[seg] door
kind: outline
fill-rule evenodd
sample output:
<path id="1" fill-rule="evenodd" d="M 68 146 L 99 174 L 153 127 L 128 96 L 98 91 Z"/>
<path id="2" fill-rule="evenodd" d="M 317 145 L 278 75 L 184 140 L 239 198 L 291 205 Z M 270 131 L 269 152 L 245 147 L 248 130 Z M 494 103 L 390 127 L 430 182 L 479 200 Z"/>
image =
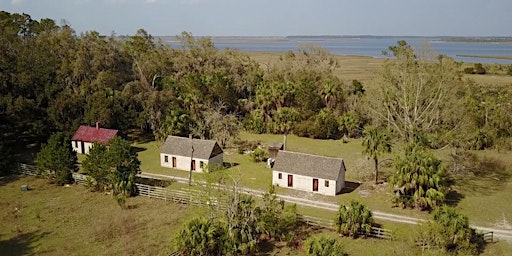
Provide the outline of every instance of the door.
<path id="1" fill-rule="evenodd" d="M 192 170 L 196 170 L 196 164 L 195 160 L 192 160 L 191 164 L 191 168 Z"/>
<path id="2" fill-rule="evenodd" d="M 81 153 L 83 154 L 87 153 L 85 151 L 85 145 L 84 141 L 81 141 Z"/>
<path id="3" fill-rule="evenodd" d="M 313 179 L 313 191 L 318 191 L 318 179 Z"/>
<path id="4" fill-rule="evenodd" d="M 176 157 L 172 157 L 172 166 L 174 169 L 177 165 Z"/>
<path id="5" fill-rule="evenodd" d="M 288 187 L 293 187 L 293 175 L 288 175 Z"/>

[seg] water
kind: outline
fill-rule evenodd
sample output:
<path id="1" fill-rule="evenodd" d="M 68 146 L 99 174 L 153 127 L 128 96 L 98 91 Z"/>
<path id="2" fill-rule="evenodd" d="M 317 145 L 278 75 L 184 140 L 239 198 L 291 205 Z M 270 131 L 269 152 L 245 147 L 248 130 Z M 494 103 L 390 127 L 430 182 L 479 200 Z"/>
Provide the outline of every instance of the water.
<path id="1" fill-rule="evenodd" d="M 512 60 L 501 59 L 483 58 L 463 57 L 458 55 L 497 56 L 512 56 L 512 43 L 508 42 L 465 42 L 443 41 L 439 38 L 401 37 L 365 37 L 319 38 L 274 38 L 270 39 L 266 38 L 214 38 L 212 39 L 218 49 L 229 48 L 237 49 L 241 51 L 252 52 L 286 52 L 290 50 L 295 51 L 300 45 L 307 44 L 314 44 L 327 49 L 333 54 L 342 55 L 347 55 L 368 56 L 378 58 L 385 58 L 381 51 L 387 50 L 389 46 L 396 45 L 398 40 L 404 40 L 416 49 L 422 48 L 426 41 L 437 54 L 443 54 L 451 57 L 458 61 L 480 63 L 489 63 L 512 64 Z M 171 43 L 172 46 L 177 43 Z"/>

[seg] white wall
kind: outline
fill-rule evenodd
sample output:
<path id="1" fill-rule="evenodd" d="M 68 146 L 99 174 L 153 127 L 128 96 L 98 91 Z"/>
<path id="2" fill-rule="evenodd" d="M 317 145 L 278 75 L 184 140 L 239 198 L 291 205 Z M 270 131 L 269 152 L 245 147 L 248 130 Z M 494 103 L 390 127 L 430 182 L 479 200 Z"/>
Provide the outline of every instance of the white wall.
<path id="1" fill-rule="evenodd" d="M 162 153 L 160 154 L 160 158 L 161 166 L 164 167 L 171 168 L 188 171 L 190 170 L 191 160 L 191 158 L 189 157 L 180 156 L 172 155 Z M 204 167 L 208 164 L 212 165 L 221 164 L 223 163 L 223 154 L 220 154 L 215 157 L 210 159 L 211 160 L 196 158 L 194 158 L 195 162 L 196 168 L 195 172 L 203 172 L 203 168 L 202 169 L 200 163 L 202 160 L 203 164 L 203 167 Z M 176 167 L 172 167 L 172 157 L 176 157 Z M 168 156 L 168 162 L 165 162 L 165 156 Z"/>
<path id="2" fill-rule="evenodd" d="M 92 147 L 93 143 L 88 142 L 84 142 L 84 148 L 85 152 L 82 152 L 82 150 L 81 146 L 82 142 L 80 141 L 76 141 L 77 143 L 77 146 L 75 146 L 75 141 L 72 141 L 71 140 L 72 148 L 75 152 L 76 152 L 80 154 L 88 154 L 91 147 Z"/>
<path id="3" fill-rule="evenodd" d="M 325 187 L 325 179 L 318 179 L 318 191 L 313 191 L 313 181 L 314 177 L 305 176 L 276 171 L 277 170 L 273 170 L 273 184 L 281 187 L 294 189 L 311 192 L 318 193 L 326 195 L 332 195 L 332 196 L 336 195 L 337 189 L 339 185 L 335 180 L 329 180 L 329 187 Z M 288 187 L 288 175 L 293 175 L 293 187 Z M 279 173 L 283 174 L 280 180 L 279 178 Z"/>

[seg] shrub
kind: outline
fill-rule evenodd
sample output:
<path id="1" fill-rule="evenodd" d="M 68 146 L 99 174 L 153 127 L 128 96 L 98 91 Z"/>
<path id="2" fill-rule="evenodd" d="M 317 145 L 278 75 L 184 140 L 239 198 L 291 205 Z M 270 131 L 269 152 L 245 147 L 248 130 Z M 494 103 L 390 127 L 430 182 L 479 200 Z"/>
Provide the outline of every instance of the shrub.
<path id="1" fill-rule="evenodd" d="M 476 233 L 475 229 L 469 227 L 468 217 L 458 213 L 456 209 L 445 205 L 434 209 L 433 220 L 420 225 L 419 233 L 416 236 L 416 241 L 422 244 L 428 245 L 434 249 L 441 249 L 446 252 L 452 252 L 459 253 L 463 255 L 473 255 L 478 254 L 479 249 L 483 246 L 484 242 L 481 234 Z"/>
<path id="2" fill-rule="evenodd" d="M 467 74 L 475 74 L 475 71 L 473 67 L 468 67 L 464 69 L 464 73 Z"/>
<path id="3" fill-rule="evenodd" d="M 339 256 L 345 254 L 343 247 L 340 242 L 335 239 L 335 238 L 323 235 L 318 236 L 313 236 L 307 239 L 305 246 L 305 250 L 307 255 L 312 256 Z"/>
<path id="4" fill-rule="evenodd" d="M 482 74 L 480 75 L 486 74 L 486 70 L 481 63 L 477 63 L 475 64 L 474 65 L 474 70 L 476 74 Z"/>
<path id="5" fill-rule="evenodd" d="M 249 154 L 249 155 L 253 162 L 262 162 L 267 160 L 268 158 L 268 152 L 260 148 L 256 148 L 254 151 Z"/>
<path id="6" fill-rule="evenodd" d="M 264 117 L 262 111 L 258 110 L 254 110 L 242 120 L 242 124 L 245 129 L 251 132 L 259 134 L 264 133 L 266 130 L 266 126 L 264 121 Z"/>
<path id="7" fill-rule="evenodd" d="M 372 212 L 364 205 L 357 201 L 353 200 L 349 205 L 340 205 L 335 221 L 335 230 L 342 235 L 356 237 L 360 234 L 367 235 L 369 234 L 374 223 L 372 216 Z"/>

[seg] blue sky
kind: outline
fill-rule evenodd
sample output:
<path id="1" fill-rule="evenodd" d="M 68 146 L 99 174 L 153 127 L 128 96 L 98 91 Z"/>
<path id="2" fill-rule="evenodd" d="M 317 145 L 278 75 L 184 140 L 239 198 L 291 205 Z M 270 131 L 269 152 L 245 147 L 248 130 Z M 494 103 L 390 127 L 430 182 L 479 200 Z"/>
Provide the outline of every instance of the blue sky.
<path id="1" fill-rule="evenodd" d="M 132 35 L 141 27 L 154 36 L 165 35 L 176 35 L 186 31 L 198 36 L 275 36 L 298 35 L 402 35 L 427 36 L 512 36 L 512 0 L 59 0 L 0 0 L 0 9 L 12 13 L 27 13 L 35 19 L 50 18 L 56 20 L 58 24 L 64 19 L 79 33 L 90 30 L 94 30 L 107 35 L 114 31 L 118 35 Z"/>

